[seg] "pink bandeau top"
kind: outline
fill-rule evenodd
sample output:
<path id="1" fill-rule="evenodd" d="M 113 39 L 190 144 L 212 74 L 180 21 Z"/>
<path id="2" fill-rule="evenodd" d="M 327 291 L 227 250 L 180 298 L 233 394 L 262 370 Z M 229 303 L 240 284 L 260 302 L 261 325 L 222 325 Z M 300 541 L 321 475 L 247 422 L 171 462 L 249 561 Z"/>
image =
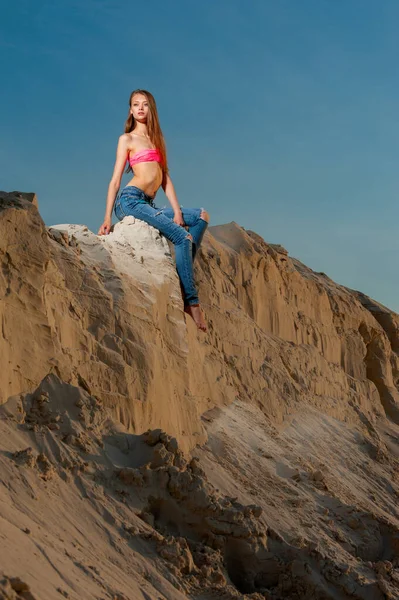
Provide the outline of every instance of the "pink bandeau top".
<path id="1" fill-rule="evenodd" d="M 157 149 L 145 149 L 140 151 L 129 157 L 128 154 L 127 160 L 130 164 L 131 167 L 138 163 L 143 162 L 150 162 L 155 161 L 161 163 L 162 159 L 160 151 Z"/>

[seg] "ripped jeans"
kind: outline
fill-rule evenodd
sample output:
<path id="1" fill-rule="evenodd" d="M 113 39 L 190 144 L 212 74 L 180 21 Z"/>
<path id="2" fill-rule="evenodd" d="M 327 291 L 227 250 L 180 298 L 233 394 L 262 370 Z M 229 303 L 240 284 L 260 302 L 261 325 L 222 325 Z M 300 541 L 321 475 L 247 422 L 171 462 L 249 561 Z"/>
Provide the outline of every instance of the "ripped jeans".
<path id="1" fill-rule="evenodd" d="M 198 295 L 194 279 L 193 261 L 200 245 L 208 223 L 200 217 L 203 208 L 182 208 L 183 219 L 189 231 L 173 222 L 174 212 L 172 208 L 164 208 L 160 209 L 153 203 L 154 197 L 149 196 L 142 190 L 135 186 L 126 186 L 116 200 L 114 210 L 116 217 L 120 220 L 129 215 L 144 221 L 157 229 L 174 244 L 175 248 L 176 267 L 182 287 L 185 305 L 199 304 Z"/>

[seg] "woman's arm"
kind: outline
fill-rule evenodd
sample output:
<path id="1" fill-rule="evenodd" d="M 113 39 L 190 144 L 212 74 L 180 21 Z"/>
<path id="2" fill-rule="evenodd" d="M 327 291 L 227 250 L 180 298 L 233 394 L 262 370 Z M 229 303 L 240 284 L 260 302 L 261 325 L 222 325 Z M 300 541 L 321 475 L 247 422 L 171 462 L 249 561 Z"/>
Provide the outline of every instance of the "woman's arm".
<path id="1" fill-rule="evenodd" d="M 168 173 L 163 177 L 162 187 L 174 211 L 174 222 L 178 224 L 183 226 L 184 222 L 181 210 L 177 198 L 173 183 Z"/>
<path id="2" fill-rule="evenodd" d="M 111 228 L 112 212 L 116 196 L 119 189 L 127 157 L 128 149 L 128 139 L 129 141 L 128 135 L 124 134 L 119 137 L 113 174 L 110 181 L 107 194 L 105 215 L 103 224 L 100 228 L 98 233 L 99 235 L 108 234 Z"/>

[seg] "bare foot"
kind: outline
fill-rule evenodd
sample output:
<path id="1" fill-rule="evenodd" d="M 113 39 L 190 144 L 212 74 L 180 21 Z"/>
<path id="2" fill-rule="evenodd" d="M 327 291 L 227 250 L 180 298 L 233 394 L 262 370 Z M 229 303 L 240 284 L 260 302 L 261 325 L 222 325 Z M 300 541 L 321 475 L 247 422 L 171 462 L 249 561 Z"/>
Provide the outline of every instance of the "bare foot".
<path id="1" fill-rule="evenodd" d="M 199 305 L 186 305 L 184 308 L 184 312 L 191 316 L 197 326 L 197 328 L 205 332 L 207 331 L 207 328 L 202 310 Z"/>

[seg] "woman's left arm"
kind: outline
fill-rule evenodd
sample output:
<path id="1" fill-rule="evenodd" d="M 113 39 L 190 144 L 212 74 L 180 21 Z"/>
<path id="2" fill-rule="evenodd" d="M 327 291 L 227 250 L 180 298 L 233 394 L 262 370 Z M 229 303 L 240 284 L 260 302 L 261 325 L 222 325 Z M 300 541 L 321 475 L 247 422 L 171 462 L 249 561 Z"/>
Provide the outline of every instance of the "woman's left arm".
<path id="1" fill-rule="evenodd" d="M 174 217 L 173 221 L 179 225 L 184 226 L 184 221 L 179 203 L 178 202 L 176 194 L 173 183 L 168 173 L 163 177 L 162 187 L 174 211 Z"/>

